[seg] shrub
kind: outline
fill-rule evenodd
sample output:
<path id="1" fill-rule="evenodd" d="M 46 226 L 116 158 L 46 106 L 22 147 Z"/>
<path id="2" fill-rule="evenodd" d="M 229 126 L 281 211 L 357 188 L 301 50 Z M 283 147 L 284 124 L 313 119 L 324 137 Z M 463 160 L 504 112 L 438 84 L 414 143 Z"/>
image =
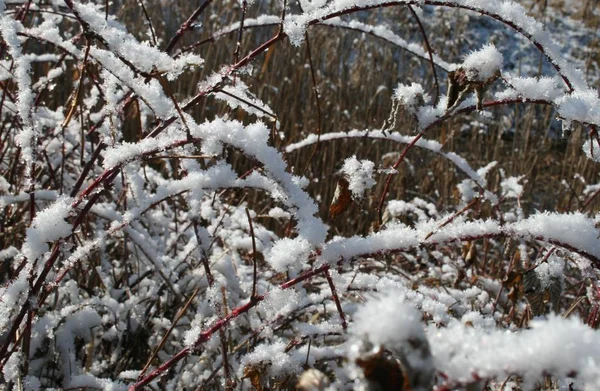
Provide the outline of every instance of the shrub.
<path id="1" fill-rule="evenodd" d="M 173 3 L 138 4 L 69 1 L 59 2 L 0 2 L 1 68 L 0 220 L 1 224 L 0 377 L 4 389 L 265 389 L 409 389 L 414 390 L 560 388 L 595 390 L 600 386 L 598 331 L 600 245 L 597 214 L 600 102 L 585 75 L 568 60 L 546 28 L 513 2 L 333 0 L 258 3 L 206 0 L 195 9 Z M 468 15 L 462 44 L 449 47 L 449 15 Z M 562 148 L 551 116 L 556 116 L 573 145 L 558 163 L 556 148 Z M 486 36 L 493 27 L 512 33 L 494 37 Z M 529 50 L 508 42 L 528 42 Z M 143 15 L 143 24 L 134 22 L 133 15 Z M 424 43 L 408 43 L 408 34 Z"/>

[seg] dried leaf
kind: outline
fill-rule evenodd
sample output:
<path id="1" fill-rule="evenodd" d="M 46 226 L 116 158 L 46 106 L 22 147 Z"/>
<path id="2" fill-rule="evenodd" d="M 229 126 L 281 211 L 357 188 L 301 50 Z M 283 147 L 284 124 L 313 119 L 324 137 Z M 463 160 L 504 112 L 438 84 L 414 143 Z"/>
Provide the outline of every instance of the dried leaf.
<path id="1" fill-rule="evenodd" d="M 263 366 L 257 365 L 245 366 L 242 379 L 248 378 L 256 391 L 262 391 L 263 389 L 261 378 L 262 374 L 265 370 Z"/>
<path id="2" fill-rule="evenodd" d="M 340 214 L 344 212 L 347 208 L 351 202 L 351 193 L 349 190 L 349 184 L 347 180 L 342 177 L 338 181 L 334 196 L 329 209 L 330 217 L 333 221 Z"/>
<path id="3" fill-rule="evenodd" d="M 472 265 L 477 259 L 477 250 L 475 245 L 473 241 L 468 241 L 463 247 L 463 257 L 467 265 Z"/>

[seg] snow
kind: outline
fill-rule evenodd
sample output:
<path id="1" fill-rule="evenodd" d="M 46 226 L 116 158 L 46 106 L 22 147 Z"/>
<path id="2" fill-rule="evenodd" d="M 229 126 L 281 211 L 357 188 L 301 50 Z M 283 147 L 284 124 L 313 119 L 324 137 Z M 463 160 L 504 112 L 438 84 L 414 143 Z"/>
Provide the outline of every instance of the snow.
<path id="1" fill-rule="evenodd" d="M 321 253 L 317 258 L 318 262 L 333 264 L 340 260 L 350 260 L 356 257 L 374 254 L 381 252 L 390 252 L 410 249 L 422 244 L 450 242 L 454 240 L 468 240 L 479 237 L 507 235 L 530 239 L 540 240 L 559 245 L 576 251 L 585 256 L 590 256 L 596 261 L 600 260 L 600 248 L 597 243 L 600 232 L 595 226 L 594 220 L 581 213 L 552 213 L 546 212 L 536 214 L 509 224 L 501 225 L 492 219 L 484 220 L 465 221 L 459 218 L 439 229 L 434 228 L 440 223 L 429 221 L 419 224 L 414 228 L 393 224 L 381 231 L 362 237 L 357 236 L 341 239 L 335 239 L 325 244 L 322 248 Z"/>
<path id="2" fill-rule="evenodd" d="M 21 158 L 26 164 L 26 177 L 33 175 L 32 171 L 32 166 L 36 160 L 38 131 L 37 126 L 32 116 L 32 108 L 35 96 L 31 88 L 32 81 L 31 76 L 31 62 L 27 57 L 23 55 L 21 46 L 22 42 L 17 33 L 23 31 L 24 27 L 20 22 L 5 14 L 0 17 L 0 32 L 11 56 L 15 62 L 14 78 L 18 86 L 17 107 L 22 124 L 21 129 L 16 135 L 15 140 L 21 148 Z"/>
<path id="3" fill-rule="evenodd" d="M 32 223 L 30 228 L 27 229 L 27 239 L 22 250 L 23 254 L 31 261 L 35 260 L 49 249 L 48 242 L 52 242 L 70 235 L 72 231 L 72 225 L 64 220 L 70 215 L 72 199 L 63 196 L 50 206 L 37 214 Z"/>
<path id="4" fill-rule="evenodd" d="M 74 376 L 68 383 L 68 388 L 87 388 L 98 389 L 104 391 L 123 391 L 127 390 L 127 386 L 123 383 L 118 381 L 113 381 L 109 379 L 96 377 L 91 374 L 87 373 Z"/>
<path id="5" fill-rule="evenodd" d="M 21 353 L 17 351 L 17 353 L 10 357 L 8 361 L 5 364 L 2 370 L 4 377 L 7 382 L 15 381 L 19 378 L 21 373 L 20 368 L 20 364 L 22 357 Z"/>
<path id="6" fill-rule="evenodd" d="M 517 177 L 511 177 L 505 178 L 501 181 L 500 186 L 501 186 L 504 197 L 509 198 L 520 198 L 523 192 L 523 186 L 520 182 L 523 180 L 524 176 Z"/>
<path id="7" fill-rule="evenodd" d="M 356 311 L 350 331 L 354 335 L 349 349 L 351 358 L 360 360 L 361 354 L 378 351 L 383 348 L 392 351 L 402 363 L 405 368 L 410 387 L 416 391 L 426 391 L 431 389 L 433 382 L 434 367 L 428 344 L 421 321 L 423 316 L 416 308 L 407 303 L 402 290 L 389 289 L 379 293 L 371 298 Z"/>
<path id="8" fill-rule="evenodd" d="M 76 1 L 27 2 L 36 15 L 25 24 L 14 18 L 21 1 L 11 3 L 9 13 L 1 0 L 0 32 L 8 56 L 0 61 L 0 79 L 13 89 L 2 100 L 3 123 L 10 125 L 0 178 L 0 207 L 6 215 L 1 229 L 11 237 L 0 251 L 0 345 L 8 349 L 2 360 L 2 381 L 22 381 L 22 389 L 71 388 L 123 390 L 136 381 L 142 370 L 121 357 L 137 336 L 145 336 L 144 349 L 154 352 L 169 326 L 177 324 L 152 365 L 168 363 L 160 381 L 164 389 L 195 388 L 216 370 L 216 377 L 222 376 L 222 343 L 230 344 L 229 369 L 242 388 L 251 388 L 243 370 L 258 367 L 268 387 L 304 372 L 305 366 L 324 368 L 332 389 L 368 389 L 367 377 L 355 360 L 383 351 L 407 369 L 411 390 L 420 391 L 435 387 L 462 388 L 479 379 L 494 388 L 510 375 L 516 388 L 528 389 L 550 374 L 558 384 L 588 391 L 600 389 L 598 332 L 577 317 L 592 314 L 600 296 L 598 285 L 600 218 L 593 205 L 581 212 L 532 211 L 544 203 L 526 200 L 527 176 L 505 173 L 504 161 L 470 162 L 438 141 L 395 132 L 391 128 L 339 131 L 334 126 L 321 136 L 279 129 L 279 114 L 260 98 L 264 93 L 258 71 L 266 50 L 258 48 L 256 59 L 243 68 L 229 63 L 191 87 L 189 96 L 170 97 L 157 76 L 180 83 L 179 75 L 203 66 L 204 59 L 191 53 L 171 56 L 149 41 L 140 41 L 99 4 Z M 358 44 L 363 37 L 381 39 L 394 51 L 408 51 L 421 66 L 408 78 L 377 86 L 377 94 L 392 90 L 392 115 L 402 108 L 417 119 L 416 132 L 459 119 L 477 101 L 471 96 L 448 111 L 447 97 L 430 104 L 431 80 L 422 80 L 430 55 L 421 43 L 406 42 L 386 17 L 392 6 L 413 5 L 422 22 L 431 23 L 430 5 L 461 8 L 461 14 L 492 16 L 540 48 L 555 72 L 531 77 L 502 64 L 514 51 L 477 41 L 461 64 L 453 64 L 432 53 L 434 66 L 445 72 L 463 69 L 469 87 L 486 85 L 502 73 L 491 105 L 539 101 L 554 110 L 566 129 L 583 124 L 590 136 L 582 152 L 599 163 L 600 148 L 595 137 L 600 118 L 598 91 L 588 87 L 585 76 L 568 61 L 574 50 L 564 51 L 524 7 L 510 1 L 460 0 L 441 1 L 304 0 L 287 8 L 284 16 L 263 15 L 245 20 L 244 42 L 260 45 L 250 34 L 259 25 L 274 31 L 283 23 L 283 35 L 294 45 L 302 44 L 311 25 L 350 29 Z M 420 189 L 405 189 L 409 198 L 385 201 L 382 225 L 329 228 L 323 219 L 328 205 L 319 186 L 325 179 L 299 167 L 291 153 L 314 143 L 353 138 L 358 149 L 344 155 L 332 154 L 355 199 L 362 199 L 376 185 L 376 174 L 396 175 L 396 169 L 380 169 L 360 144 L 375 142 L 386 150 L 400 151 L 410 144 L 443 158 L 459 176 L 443 194 L 414 194 Z M 43 98 L 82 62 L 87 41 L 91 44 L 77 120 L 63 126 L 69 102 L 48 107 Z M 542 290 L 564 290 L 560 315 L 541 314 L 528 324 L 528 298 L 520 297 L 520 282 L 504 272 L 534 274 Z M 136 98 L 145 139 L 135 142 L 123 141 L 123 100 Z M 208 7 L 207 22 L 195 22 L 197 32 L 215 39 L 239 30 L 240 22 L 206 31 L 224 21 Z M 21 374 L 20 362 L 28 359 L 17 342 L 26 321 L 31 321 L 29 376 Z M 225 101 L 230 112 L 194 110 L 199 99 Z M 79 28 L 65 30 L 64 18 L 73 19 L 70 3 L 90 34 L 76 37 Z M 587 198 L 599 189 L 592 177 L 574 177 Z M 86 172 L 82 171 L 101 141 L 107 146 Z M 372 26 L 358 9 L 378 8 Z M 80 197 L 67 198 L 81 175 Z M 324 113 L 365 108 L 329 106 Z M 269 84 L 275 97 L 283 91 L 277 80 Z M 475 197 L 482 198 L 475 209 L 462 210 Z M 270 138 L 274 130 L 297 142 Z M 252 171 L 240 170 L 239 160 L 248 162 Z M 498 118 L 486 111 L 486 125 Z M 317 73 L 320 83 L 327 83 L 326 73 Z M 155 157 L 168 164 L 146 164 Z M 290 57 L 290 65 L 298 67 L 298 58 Z M 260 268 L 255 282 L 253 262 Z M 254 223 L 252 238 L 247 212 Z M 569 315 L 563 311 L 578 300 Z M 239 108 L 248 114 L 235 119 Z M 502 117 L 500 127 L 513 118 Z M 29 222 L 29 207 L 36 216 Z M 112 183 L 104 179 L 119 174 Z"/>
<path id="9" fill-rule="evenodd" d="M 589 328 L 576 318 L 565 319 L 551 315 L 547 320 L 536 320 L 532 322 L 532 328 L 516 332 L 511 332 L 501 329 L 493 330 L 465 327 L 456 321 L 444 328 L 429 327 L 427 333 L 436 367 L 454 381 L 469 382 L 475 376 L 486 378 L 492 376 L 500 379 L 516 374 L 524 377 L 525 389 L 529 389 L 548 372 L 560 377 L 568 377 L 573 372 L 586 383 L 584 390 L 592 391 L 600 386 L 600 376 L 596 366 L 600 359 L 600 346 L 598 342 L 598 331 Z"/>
<path id="10" fill-rule="evenodd" d="M 376 25 L 369 25 L 356 20 L 345 21 L 338 18 L 322 21 L 321 20 L 320 24 L 331 26 L 356 30 L 365 32 L 371 34 L 376 37 L 383 39 L 427 61 L 430 60 L 428 52 L 424 49 L 422 45 L 415 43 L 409 43 L 394 33 L 392 29 L 382 24 Z M 446 71 L 454 69 L 457 65 L 446 62 L 436 54 L 434 52 L 432 55 L 434 63 L 436 66 Z"/>
<path id="11" fill-rule="evenodd" d="M 277 181 L 279 185 L 275 190 L 281 189 L 285 194 L 281 200 L 285 202 L 298 220 L 297 228 L 301 235 L 309 242 L 315 244 L 320 243 L 324 240 L 328 227 L 313 215 L 318 211 L 315 203 L 299 185 L 297 180 L 285 170 L 287 166 L 281 154 L 274 148 L 267 145 L 270 131 L 261 121 L 244 127 L 239 121 L 227 121 L 217 117 L 215 120 L 201 124 L 195 124 L 189 123 L 191 130 L 191 135 L 200 139 L 212 139 L 241 149 L 264 164 L 264 169 L 268 171 L 268 176 Z M 164 150 L 170 146 L 186 140 L 185 134 L 181 131 L 165 131 L 158 137 L 145 139 L 135 144 L 123 143 L 104 152 L 104 163 L 106 169 L 111 168 L 140 157 L 141 155 Z M 277 199 L 279 195 L 273 195 Z"/>
<path id="12" fill-rule="evenodd" d="M 504 73 L 503 76 L 506 81 L 512 88 L 508 90 L 501 91 L 495 94 L 496 99 L 502 100 L 505 99 L 524 98 L 534 100 L 544 100 L 551 102 L 560 97 L 565 93 L 559 86 L 555 78 L 543 76 L 538 78 L 532 77 L 514 77 L 508 74 Z"/>
<path id="13" fill-rule="evenodd" d="M 260 100 L 255 97 L 249 90 L 248 86 L 239 79 L 234 86 L 229 85 L 224 87 L 218 92 L 214 94 L 215 98 L 225 101 L 233 109 L 240 107 L 250 114 L 256 115 L 259 118 L 267 117 L 271 121 L 275 121 L 274 117 L 273 110 Z"/>
<path id="14" fill-rule="evenodd" d="M 277 271 L 282 272 L 287 270 L 288 268 L 293 267 L 296 269 L 308 265 L 308 257 L 312 249 L 311 244 L 306 240 L 299 238 L 293 239 L 287 238 L 283 238 L 274 243 L 272 248 L 267 252 L 266 257 L 267 262 Z"/>
<path id="15" fill-rule="evenodd" d="M 260 309 L 264 311 L 269 318 L 275 318 L 276 316 L 280 316 L 284 317 L 289 315 L 292 311 L 296 309 L 300 301 L 299 295 L 295 290 L 291 289 L 284 290 L 280 288 L 275 288 L 269 292 L 269 294 L 259 306 Z"/>
<path id="16" fill-rule="evenodd" d="M 600 259 L 600 248 L 596 244 L 600 232 L 597 229 L 592 219 L 581 213 L 575 213 L 562 214 L 556 213 L 538 213 L 526 219 L 521 220 L 511 225 L 509 229 L 515 233 L 527 237 L 539 238 L 540 240 L 553 241 L 564 243 L 595 257 Z"/>
<path id="17" fill-rule="evenodd" d="M 273 218 L 280 219 L 289 219 L 291 215 L 289 213 L 278 207 L 273 207 L 275 208 L 270 209 L 268 215 Z"/>
<path id="18" fill-rule="evenodd" d="M 587 89 L 585 90 L 577 90 L 570 94 L 562 96 L 555 101 L 558 108 L 558 115 L 563 119 L 567 121 L 575 121 L 600 126 L 600 100 L 598 97 L 598 92 L 594 89 Z"/>
<path id="19" fill-rule="evenodd" d="M 421 105 L 429 99 L 423 88 L 420 84 L 416 83 L 412 83 L 410 86 L 402 84 L 398 84 L 398 85 L 394 91 L 393 97 L 401 104 L 404 109 L 413 114 L 416 114 Z"/>
<path id="20" fill-rule="evenodd" d="M 582 149 L 586 156 L 591 160 L 598 162 L 600 162 L 600 143 L 598 140 L 594 139 L 589 139 L 591 140 L 586 140 L 582 147 Z"/>
<path id="21" fill-rule="evenodd" d="M 411 136 L 403 135 L 397 132 L 387 133 L 380 130 L 352 130 L 348 132 L 334 132 L 322 134 L 319 136 L 312 134 L 297 143 L 289 144 L 286 148 L 286 152 L 289 153 L 313 144 L 319 139 L 320 142 L 346 138 L 369 138 L 390 140 L 408 145 L 414 141 L 415 136 Z M 468 163 L 465 159 L 453 152 L 442 152 L 442 144 L 436 141 L 420 138 L 415 144 L 416 147 L 425 149 L 442 156 L 449 160 L 459 169 L 467 175 L 471 179 L 483 185 L 482 179 L 478 173 L 470 167 Z"/>
<path id="22" fill-rule="evenodd" d="M 195 54 L 186 54 L 174 59 L 166 53 L 150 45 L 146 42 L 139 42 L 120 25 L 113 19 L 107 21 L 104 14 L 104 10 L 98 6 L 93 4 L 82 4 L 74 1 L 74 8 L 77 13 L 88 25 L 91 30 L 102 38 L 112 52 L 124 57 L 139 69 L 144 72 L 150 73 L 155 71 L 166 74 L 169 80 L 174 80 L 185 69 L 192 66 L 201 66 L 204 60 Z"/>
<path id="23" fill-rule="evenodd" d="M 281 342 L 282 343 L 266 344 L 261 344 L 255 347 L 251 353 L 244 356 L 241 362 L 242 366 L 245 367 L 267 363 L 270 364 L 267 371 L 273 376 L 280 376 L 292 372 L 299 372 L 299 366 L 292 360 L 290 356 L 284 352 L 286 344 Z"/>
<path id="24" fill-rule="evenodd" d="M 353 315 L 353 321 L 349 331 L 360 339 L 365 338 L 373 344 L 377 346 L 384 346 L 391 349 L 400 348 L 411 339 L 421 339 L 425 337 L 421 321 L 422 317 L 422 313 L 406 302 L 403 291 L 392 290 L 371 298 Z M 376 323 L 373 319 L 377 319 Z"/>
<path id="25" fill-rule="evenodd" d="M 545 289 L 549 287 L 556 281 L 562 282 L 564 277 L 564 270 L 565 262 L 561 259 L 553 254 L 548 260 L 547 262 L 543 262 L 534 269 L 537 277 L 541 284 L 541 288 Z"/>

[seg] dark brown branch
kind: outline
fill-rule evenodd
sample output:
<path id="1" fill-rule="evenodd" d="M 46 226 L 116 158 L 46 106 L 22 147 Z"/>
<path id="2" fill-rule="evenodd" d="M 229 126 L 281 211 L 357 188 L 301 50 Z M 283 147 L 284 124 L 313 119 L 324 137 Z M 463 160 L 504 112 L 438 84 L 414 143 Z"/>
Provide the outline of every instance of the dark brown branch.
<path id="1" fill-rule="evenodd" d="M 254 231 L 251 216 L 248 208 L 245 208 L 245 210 L 247 217 L 252 240 L 252 246 L 253 254 L 252 252 L 253 264 L 253 279 L 252 288 L 251 299 L 257 295 L 257 271 L 256 244 Z"/>
<path id="2" fill-rule="evenodd" d="M 302 175 L 305 175 L 320 145 L 321 129 L 321 124 L 322 122 L 321 117 L 320 98 L 316 80 L 316 78 L 312 58 L 308 33 L 305 33 L 305 37 L 307 52 L 311 73 L 311 77 L 316 104 L 317 114 L 317 141 L 313 149 L 305 167 L 304 168 Z"/>
<path id="3" fill-rule="evenodd" d="M 346 320 L 340 301 L 335 285 L 331 277 L 331 275 L 329 269 L 325 270 L 325 275 L 329 286 L 332 293 L 332 297 L 334 301 L 341 320 L 342 326 L 342 327 L 345 331 L 347 328 L 347 324 Z"/>
<path id="4" fill-rule="evenodd" d="M 206 8 L 213 0 L 205 0 L 180 27 L 175 34 L 171 39 L 164 50 L 166 53 L 170 53 L 173 49 L 177 43 L 188 30 L 192 28 L 194 22 L 202 13 Z"/>
<path id="5" fill-rule="evenodd" d="M 433 51 L 430 45 L 427 35 L 423 26 L 417 14 L 414 10 L 412 6 L 408 5 L 408 8 L 416 20 L 425 43 L 430 61 L 433 74 L 436 91 L 436 95 L 434 101 L 434 105 L 436 105 L 438 101 L 440 93 L 439 81 L 437 76 L 435 63 L 433 59 Z"/>
<path id="6" fill-rule="evenodd" d="M 150 17 L 148 13 L 144 4 L 143 0 L 137 0 L 140 5 L 142 9 L 144 15 L 149 26 L 153 43 L 153 44 L 156 48 L 158 45 L 156 36 L 154 28 Z"/>

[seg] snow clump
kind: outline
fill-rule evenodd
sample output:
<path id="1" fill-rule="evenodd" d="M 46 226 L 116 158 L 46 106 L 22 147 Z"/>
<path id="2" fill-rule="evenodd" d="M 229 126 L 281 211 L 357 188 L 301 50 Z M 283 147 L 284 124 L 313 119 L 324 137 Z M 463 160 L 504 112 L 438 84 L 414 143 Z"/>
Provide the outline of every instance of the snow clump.
<path id="1" fill-rule="evenodd" d="M 346 159 L 341 170 L 344 174 L 349 184 L 349 189 L 352 193 L 354 199 L 362 199 L 365 192 L 374 186 L 377 182 L 373 179 L 374 167 L 374 162 L 367 160 L 359 161 L 355 156 Z"/>
<path id="2" fill-rule="evenodd" d="M 491 78 L 500 71 L 503 61 L 503 55 L 498 51 L 494 45 L 488 44 L 478 51 L 474 51 L 466 56 L 462 65 L 466 73 L 468 79 L 472 81 L 485 81 Z"/>
<path id="3" fill-rule="evenodd" d="M 393 96 L 404 109 L 413 114 L 417 113 L 418 108 L 424 104 L 424 102 L 428 101 L 428 96 L 425 92 L 422 85 L 418 83 L 413 83 L 409 86 L 404 84 L 399 83 L 395 90 Z"/>

